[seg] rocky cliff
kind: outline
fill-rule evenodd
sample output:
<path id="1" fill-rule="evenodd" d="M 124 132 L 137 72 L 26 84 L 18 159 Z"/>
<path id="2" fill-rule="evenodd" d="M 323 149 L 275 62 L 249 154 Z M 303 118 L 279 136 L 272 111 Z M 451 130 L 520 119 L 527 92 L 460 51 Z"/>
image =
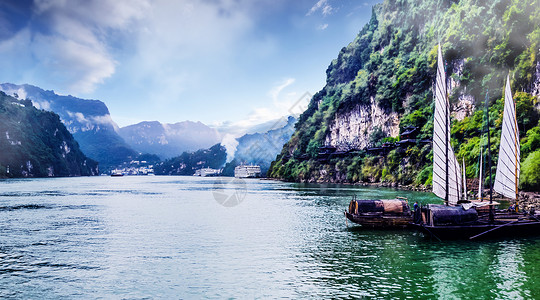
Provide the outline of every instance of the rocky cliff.
<path id="1" fill-rule="evenodd" d="M 81 151 L 78 144 L 56 114 L 34 108 L 30 100 L 20 100 L 9 96 L 0 91 L 0 177 L 43 177 L 66 176 L 79 176 L 98 175 L 98 168 L 96 162 L 86 157 Z"/>
<path id="2" fill-rule="evenodd" d="M 36 108 L 54 112 L 59 115 L 61 120 L 80 145 L 82 151 L 90 157 L 98 161 L 103 168 L 121 163 L 135 157 L 137 153 L 127 145 L 121 137 L 117 134 L 118 127 L 111 117 L 108 108 L 102 101 L 81 99 L 76 97 L 70 96 L 57 95 L 54 91 L 47 91 L 35 86 L 25 84 L 19 85 L 5 83 L 0 85 L 0 89 L 9 95 L 22 99 L 30 99 Z"/>
<path id="3" fill-rule="evenodd" d="M 482 111 L 487 94 L 491 118 L 494 122 L 492 146 L 496 149 L 500 132 L 501 100 L 505 78 L 510 73 L 513 91 L 522 93 L 516 97 L 518 113 L 524 115 L 518 122 L 521 137 L 528 137 L 530 128 L 538 126 L 538 112 L 531 108 L 539 104 L 540 8 L 535 1 L 497 0 L 493 1 L 453 0 L 387 0 L 373 7 L 372 17 L 351 43 L 342 49 L 326 70 L 327 78 L 325 87 L 312 98 L 307 110 L 300 117 L 294 133 L 270 168 L 269 176 L 294 181 L 389 182 L 430 184 L 431 146 L 425 143 L 395 146 L 405 128 L 417 128 L 413 141 L 430 140 L 433 129 L 433 90 L 437 50 L 440 43 L 444 55 L 453 122 L 454 146 L 460 158 L 465 158 L 471 178 L 478 169 L 479 138 L 482 131 Z M 378 146 L 385 142 L 391 146 L 383 151 L 366 151 L 368 147 Z M 324 154 L 329 149 L 335 149 L 332 155 Z"/>

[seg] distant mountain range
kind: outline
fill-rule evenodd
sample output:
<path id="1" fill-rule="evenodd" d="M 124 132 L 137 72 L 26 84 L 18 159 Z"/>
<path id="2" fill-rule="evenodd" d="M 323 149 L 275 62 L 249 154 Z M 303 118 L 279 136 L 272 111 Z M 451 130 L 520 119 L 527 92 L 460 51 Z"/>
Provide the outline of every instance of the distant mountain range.
<path id="1" fill-rule="evenodd" d="M 120 128 L 119 133 L 122 138 L 134 149 L 142 153 L 148 153 L 157 154 L 162 159 L 166 159 L 177 156 L 183 153 L 207 148 L 221 141 L 221 137 L 218 131 L 200 122 L 185 121 L 172 124 L 163 124 L 157 121 L 148 121 Z"/>
<path id="2" fill-rule="evenodd" d="M 197 169 L 207 168 L 220 169 L 225 163 L 227 155 L 225 147 L 218 143 L 207 149 L 201 149 L 194 152 L 185 152 L 180 155 L 156 164 L 154 168 L 156 175 L 193 175 Z"/>
<path id="3" fill-rule="evenodd" d="M 58 95 L 53 91 L 47 91 L 35 86 L 25 84 L 21 85 L 17 85 L 9 83 L 0 84 L 0 89 L 6 93 L 20 99 L 30 99 L 35 107 L 41 109 L 54 112 L 59 115 L 61 120 L 79 144 L 82 151 L 88 156 L 98 161 L 102 169 L 128 161 L 135 157 L 139 154 L 131 148 L 117 133 L 118 126 L 111 118 L 108 108 L 102 101 L 96 100 L 87 100 L 69 96 Z"/>
<path id="4" fill-rule="evenodd" d="M 30 100 L 20 100 L 0 92 L 0 150 L 0 178 L 7 177 L 44 177 L 67 176 L 98 175 L 97 162 L 86 157 L 81 151 L 78 144 L 62 122 L 57 114 L 36 109 Z"/>
<path id="5" fill-rule="evenodd" d="M 200 122 L 185 121 L 172 124 L 164 124 L 157 121 L 147 121 L 121 128 L 112 120 L 108 108 L 102 101 L 82 99 L 76 97 L 59 95 L 52 91 L 26 84 L 19 85 L 8 83 L 0 84 L 0 90 L 22 101 L 29 98 L 36 108 L 54 112 L 59 115 L 60 119 L 78 143 L 84 154 L 100 163 L 100 170 L 106 171 L 124 163 L 136 159 L 139 154 L 144 153 L 154 154 L 165 160 L 208 148 L 221 142 L 223 137 L 219 131 Z M 236 139 L 238 143 L 234 151 L 234 163 L 251 163 L 260 165 L 264 172 L 293 133 L 296 119 L 293 117 L 278 119 L 259 124 L 247 130 L 248 134 Z M 199 156 L 205 156 L 202 151 Z"/>

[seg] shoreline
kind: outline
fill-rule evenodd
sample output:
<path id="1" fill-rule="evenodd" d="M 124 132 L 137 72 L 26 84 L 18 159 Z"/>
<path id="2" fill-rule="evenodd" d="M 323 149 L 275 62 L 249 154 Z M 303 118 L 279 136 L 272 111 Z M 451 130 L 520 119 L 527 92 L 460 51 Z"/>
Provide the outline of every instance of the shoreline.
<path id="1" fill-rule="evenodd" d="M 400 190 L 409 191 L 427 192 L 431 192 L 431 188 L 423 186 L 402 185 L 398 183 L 384 182 L 378 182 L 372 183 L 366 182 L 348 183 L 326 182 L 312 182 L 318 184 L 328 184 L 326 183 L 349 185 L 354 186 L 379 187 L 391 188 Z M 532 209 L 540 211 L 540 192 L 523 191 L 519 191 L 518 200 L 518 205 L 520 210 L 524 210 L 528 211 Z M 510 203 L 512 200 L 507 198 L 503 198 L 502 196 L 495 192 L 494 193 L 493 201 L 506 202 Z M 268 180 L 277 180 L 287 182 L 287 181 L 281 179 L 271 178 L 265 178 Z M 485 190 L 485 195 L 490 191 Z M 477 192 L 477 190 L 469 190 L 472 191 Z"/>

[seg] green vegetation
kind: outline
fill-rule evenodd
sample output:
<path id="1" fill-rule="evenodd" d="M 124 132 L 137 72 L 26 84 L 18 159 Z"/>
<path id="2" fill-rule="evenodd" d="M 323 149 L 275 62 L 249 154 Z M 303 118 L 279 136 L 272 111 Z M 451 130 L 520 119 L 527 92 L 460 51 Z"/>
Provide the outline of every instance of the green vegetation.
<path id="1" fill-rule="evenodd" d="M 32 177 L 98 175 L 98 170 L 96 162 L 86 157 L 81 151 L 78 144 L 60 120 L 59 115 L 34 108 L 30 100 L 18 100 L 0 91 L 0 177 Z"/>
<path id="2" fill-rule="evenodd" d="M 398 113 L 400 117 L 400 131 L 409 126 L 419 127 L 418 139 L 431 139 L 433 128 L 433 84 L 435 77 L 438 44 L 441 44 L 446 65 L 446 72 L 452 82 L 449 97 L 453 110 L 460 106 L 463 96 L 472 99 L 474 110 L 462 120 L 452 119 L 452 143 L 459 160 L 465 159 L 468 177 L 478 177 L 480 148 L 486 145 L 485 127 L 486 123 L 485 100 L 487 96 L 491 128 L 491 147 L 493 172 L 496 168 L 502 119 L 505 77 L 510 74 L 521 140 L 522 162 L 540 147 L 540 129 L 537 97 L 531 94 L 539 79 L 535 74 L 540 54 L 540 6 L 534 0 L 505 0 L 483 1 L 474 0 L 440 1 L 387 0 L 374 7 L 371 20 L 359 33 L 355 40 L 341 50 L 338 57 L 328 66 L 326 86 L 313 97 L 307 109 L 300 117 L 295 132 L 271 166 L 268 175 L 272 177 L 292 181 L 366 182 L 383 182 L 429 186 L 432 180 L 432 154 L 430 145 L 418 144 L 377 156 L 371 156 L 364 153 L 351 155 L 341 158 L 319 159 L 319 146 L 324 145 L 330 130 L 330 125 L 340 113 L 349 111 L 358 106 L 376 104 L 387 113 Z M 386 137 L 381 130 L 374 130 L 368 141 L 371 146 L 380 146 Z M 523 181 L 524 189 L 533 187 Z"/>
<path id="3" fill-rule="evenodd" d="M 208 168 L 218 169 L 222 167 L 225 163 L 227 156 L 225 147 L 220 144 L 216 144 L 208 149 L 202 149 L 192 153 L 186 152 L 183 153 L 179 156 L 164 161 L 154 166 L 155 175 L 193 175 L 197 169 L 205 168 L 210 167 Z"/>
<path id="4" fill-rule="evenodd" d="M 125 162 L 129 162 L 137 157 L 137 152 L 130 148 L 121 137 L 112 130 L 107 128 L 99 130 L 80 131 L 73 134 L 88 155 L 89 156 L 100 162 L 100 170 L 102 173 L 106 173 Z"/>
<path id="5" fill-rule="evenodd" d="M 524 188 L 536 191 L 540 191 L 540 150 L 537 150 L 529 155 L 522 164 L 522 168 L 521 173 L 522 177 L 520 183 L 522 188 Z"/>

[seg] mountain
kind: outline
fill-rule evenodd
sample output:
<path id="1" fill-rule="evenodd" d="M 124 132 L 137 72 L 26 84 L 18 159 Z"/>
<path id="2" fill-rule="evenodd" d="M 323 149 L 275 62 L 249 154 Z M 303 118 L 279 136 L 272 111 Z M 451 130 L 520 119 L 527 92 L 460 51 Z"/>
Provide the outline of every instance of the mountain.
<path id="1" fill-rule="evenodd" d="M 512 88 L 516 99 L 520 136 L 529 148 L 522 148 L 522 159 L 537 149 L 538 107 L 540 92 L 540 6 L 537 1 L 496 0 L 492 1 L 462 0 L 387 0 L 373 7 L 371 19 L 352 42 L 341 50 L 326 71 L 327 78 L 325 87 L 313 96 L 306 111 L 300 116 L 294 133 L 270 168 L 269 176 L 291 181 L 322 182 L 383 182 L 398 184 L 431 185 L 432 155 L 431 144 L 419 142 L 431 139 L 433 128 L 433 88 L 436 71 L 437 48 L 440 43 L 446 64 L 452 115 L 452 142 L 460 161 L 464 157 L 469 178 L 477 176 L 484 110 L 483 100 L 487 97 L 492 123 L 492 166 L 496 165 L 501 123 L 503 86 L 506 77 L 510 72 Z M 400 140 L 406 128 L 416 130 L 417 139 L 411 140 L 410 146 L 402 143 L 391 151 L 375 153 L 371 147 L 387 142 L 391 145 Z"/>
<path id="2" fill-rule="evenodd" d="M 132 148 L 143 153 L 151 153 L 156 154 L 163 159 L 174 157 L 186 151 L 192 151 L 207 148 L 221 141 L 220 134 L 215 130 L 200 122 L 196 122 L 186 121 L 173 124 L 162 124 L 156 121 L 151 122 L 143 122 L 125 127 L 120 128 L 119 133 Z"/>
<path id="3" fill-rule="evenodd" d="M 296 121 L 298 116 L 299 115 L 293 116 L 292 115 L 287 117 L 282 117 L 278 119 L 271 120 L 260 124 L 255 125 L 251 127 L 246 130 L 246 134 L 250 134 L 263 133 L 280 128 L 288 126 L 291 120 L 293 120 L 292 122 L 293 128 Z"/>
<path id="4" fill-rule="evenodd" d="M 282 147 L 290 138 L 294 131 L 294 125 L 296 122 L 296 118 L 291 116 L 273 122 L 273 125 L 266 124 L 263 128 L 267 129 L 268 131 L 260 133 L 246 134 L 237 139 L 238 144 L 234 154 L 234 158 L 224 169 L 224 175 L 234 176 L 234 167 L 241 164 L 255 164 L 260 166 L 263 175 L 266 173 L 271 163 L 281 151 Z"/>
<path id="5" fill-rule="evenodd" d="M 42 177 L 65 176 L 78 176 L 99 175 L 98 167 L 96 162 L 86 157 L 81 151 L 78 144 L 61 121 L 58 115 L 51 112 L 36 109 L 30 100 L 19 100 L 0 92 L 0 150 L 0 177 Z"/>
<path id="6" fill-rule="evenodd" d="M 57 113 L 64 124 L 80 145 L 81 150 L 88 156 L 98 161 L 102 169 L 128 161 L 138 154 L 126 144 L 116 131 L 118 127 L 111 117 L 107 106 L 102 102 L 98 100 L 89 100 L 68 96 L 57 95 L 54 91 L 46 91 L 40 88 L 30 85 L 17 85 L 8 83 L 0 84 L 0 89 L 6 93 L 21 99 L 30 99 L 36 108 L 54 112 Z"/>
<path id="7" fill-rule="evenodd" d="M 164 161 L 153 166 L 156 175 L 193 175 L 197 169 L 205 168 L 220 169 L 225 163 L 227 155 L 225 147 L 219 144 L 217 144 L 207 149 L 203 149 L 193 152 L 185 152 L 178 156 Z"/>

